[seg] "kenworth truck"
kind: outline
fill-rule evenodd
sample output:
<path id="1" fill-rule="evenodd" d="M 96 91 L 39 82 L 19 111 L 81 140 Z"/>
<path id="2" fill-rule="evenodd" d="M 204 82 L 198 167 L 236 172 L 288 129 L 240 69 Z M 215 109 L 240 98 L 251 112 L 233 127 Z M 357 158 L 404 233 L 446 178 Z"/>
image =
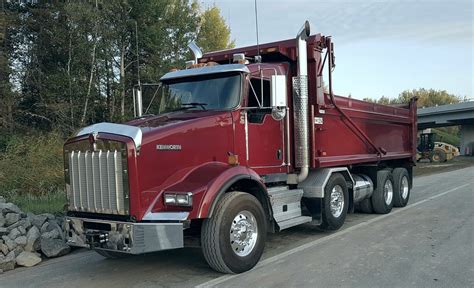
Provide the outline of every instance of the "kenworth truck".
<path id="1" fill-rule="evenodd" d="M 405 105 L 387 106 L 334 95 L 332 87 L 332 71 L 335 66 L 334 47 L 331 38 L 320 34 L 310 35 L 310 27 L 307 21 L 293 39 L 248 47 L 202 54 L 196 45 L 190 45 L 195 57 L 181 69 L 169 72 L 160 79 L 160 87 L 146 114 L 142 114 L 142 100 L 137 96 L 136 106 L 138 117 L 124 124 L 99 123 L 82 129 L 64 144 L 65 172 L 68 206 L 66 225 L 68 243 L 73 246 L 87 247 L 106 257 L 116 257 L 184 247 L 190 243 L 200 246 L 207 262 L 213 269 L 225 273 L 241 273 L 254 267 L 263 253 L 267 233 L 276 233 L 290 227 L 307 223 L 331 230 L 340 229 L 348 214 L 358 210 L 368 213 L 387 214 L 395 207 L 407 206 L 412 185 L 412 168 L 416 160 L 416 99 Z M 327 78 L 327 89 L 322 79 L 324 70 Z"/>

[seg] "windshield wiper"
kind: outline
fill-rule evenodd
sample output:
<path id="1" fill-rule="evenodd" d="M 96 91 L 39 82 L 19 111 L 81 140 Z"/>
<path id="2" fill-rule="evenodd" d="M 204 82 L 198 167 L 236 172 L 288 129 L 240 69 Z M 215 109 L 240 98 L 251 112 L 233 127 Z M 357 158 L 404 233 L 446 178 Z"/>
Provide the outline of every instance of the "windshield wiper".
<path id="1" fill-rule="evenodd" d="M 199 106 L 204 110 L 206 110 L 205 106 L 209 104 L 205 103 L 195 102 L 192 102 L 188 103 L 181 103 L 181 106 L 190 106 L 196 107 Z M 184 108 L 186 107 L 182 107 Z"/>

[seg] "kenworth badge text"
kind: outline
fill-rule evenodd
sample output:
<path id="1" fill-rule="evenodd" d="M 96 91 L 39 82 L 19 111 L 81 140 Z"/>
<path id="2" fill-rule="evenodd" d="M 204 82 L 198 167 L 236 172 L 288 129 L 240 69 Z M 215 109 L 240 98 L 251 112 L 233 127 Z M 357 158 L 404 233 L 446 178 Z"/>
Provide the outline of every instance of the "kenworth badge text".
<path id="1" fill-rule="evenodd" d="M 334 95 L 332 89 L 332 71 L 334 67 L 334 47 L 331 38 L 317 34 L 310 36 L 310 28 L 307 21 L 294 39 L 248 47 L 202 54 L 196 45 L 190 45 L 196 60 L 188 61 L 185 69 L 169 72 L 160 79 L 159 89 L 147 115 L 143 116 L 140 93 L 136 97 L 137 118 L 125 124 L 101 123 L 84 128 L 64 144 L 66 186 L 69 204 L 67 221 L 68 241 L 69 245 L 87 247 L 106 257 L 117 257 L 183 247 L 189 243 L 199 244 L 208 263 L 215 270 L 226 273 L 241 273 L 255 266 L 263 253 L 267 233 L 275 233 L 293 226 L 311 222 L 325 229 L 336 230 L 343 225 L 347 214 L 357 208 L 366 212 L 385 214 L 398 207 L 407 205 L 412 185 L 412 168 L 416 151 L 416 98 L 406 105 L 387 106 Z M 323 70 L 327 75 L 328 92 L 324 90 Z"/>

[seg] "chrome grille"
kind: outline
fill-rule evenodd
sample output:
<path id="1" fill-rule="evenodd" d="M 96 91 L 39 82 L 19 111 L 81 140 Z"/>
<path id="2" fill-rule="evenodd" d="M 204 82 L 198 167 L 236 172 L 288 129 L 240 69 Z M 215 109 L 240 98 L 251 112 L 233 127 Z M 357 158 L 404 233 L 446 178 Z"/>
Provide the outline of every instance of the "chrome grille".
<path id="1" fill-rule="evenodd" d="M 115 151 L 108 150 L 106 151 L 100 150 L 98 151 L 72 151 L 67 154 L 69 178 L 69 206 L 70 210 L 87 212 L 111 214 L 128 214 L 128 208 L 125 200 L 126 196 L 124 192 L 127 188 L 125 187 L 124 174 L 126 171 L 126 164 L 120 151 L 114 150 Z"/>

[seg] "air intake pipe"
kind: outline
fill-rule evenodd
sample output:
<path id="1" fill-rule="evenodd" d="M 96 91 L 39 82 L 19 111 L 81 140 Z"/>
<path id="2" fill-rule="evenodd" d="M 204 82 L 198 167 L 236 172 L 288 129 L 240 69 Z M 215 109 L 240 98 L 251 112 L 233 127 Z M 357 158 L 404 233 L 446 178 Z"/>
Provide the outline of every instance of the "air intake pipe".
<path id="1" fill-rule="evenodd" d="M 295 133 L 295 166 L 300 168 L 300 172 L 297 176 L 297 184 L 303 181 L 307 178 L 309 170 L 309 134 L 308 111 L 308 95 L 307 62 L 307 44 L 306 40 L 310 34 L 310 26 L 307 20 L 299 31 L 296 37 L 298 54 L 297 63 L 298 75 L 292 78 L 293 90 L 293 101 Z"/>

